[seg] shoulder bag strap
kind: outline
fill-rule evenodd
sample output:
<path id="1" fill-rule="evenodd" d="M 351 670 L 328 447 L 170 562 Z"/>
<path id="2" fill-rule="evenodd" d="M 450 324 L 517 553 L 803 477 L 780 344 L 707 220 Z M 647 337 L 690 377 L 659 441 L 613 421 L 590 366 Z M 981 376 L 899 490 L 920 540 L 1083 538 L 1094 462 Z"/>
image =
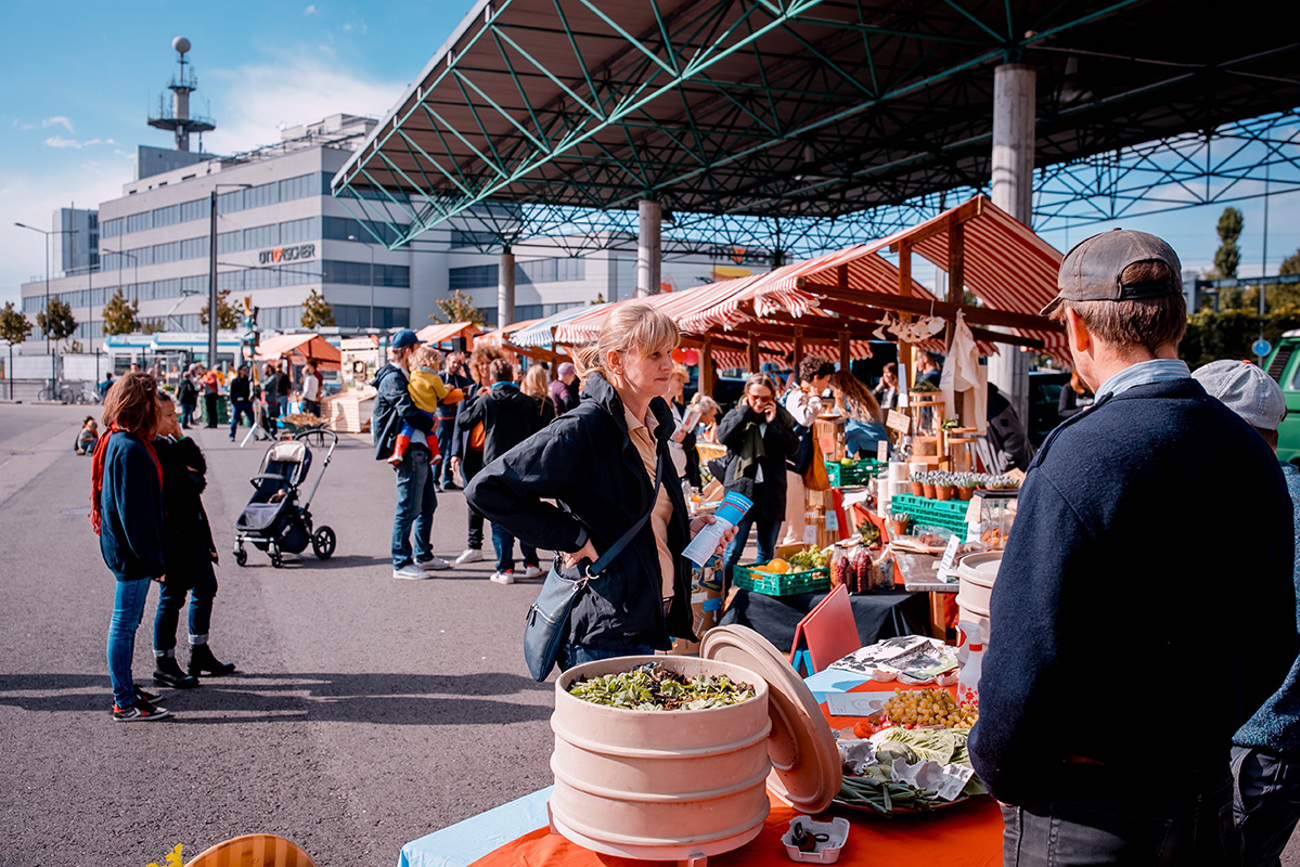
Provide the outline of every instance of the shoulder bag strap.
<path id="1" fill-rule="evenodd" d="M 656 465 L 656 470 L 650 508 L 632 527 L 588 568 L 587 575 L 589 579 L 597 577 L 612 562 L 643 527 L 653 512 L 657 502 L 658 491 L 661 481 L 663 458 L 660 453 Z"/>

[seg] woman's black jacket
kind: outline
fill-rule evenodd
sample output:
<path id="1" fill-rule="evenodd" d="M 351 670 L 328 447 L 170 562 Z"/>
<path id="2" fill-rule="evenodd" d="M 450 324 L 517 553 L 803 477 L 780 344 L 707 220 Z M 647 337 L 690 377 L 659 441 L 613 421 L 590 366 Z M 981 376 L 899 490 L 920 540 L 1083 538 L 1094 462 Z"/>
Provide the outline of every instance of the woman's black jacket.
<path id="1" fill-rule="evenodd" d="M 597 372 L 587 377 L 579 405 L 486 466 L 466 488 L 466 499 L 474 509 L 529 544 L 552 551 L 574 552 L 590 538 L 599 554 L 608 549 L 654 505 L 652 485 L 627 428 L 623 403 L 614 388 Z M 649 521 L 601 577 L 591 582 L 572 610 L 569 642 L 612 647 L 642 644 L 668 650 L 671 636 L 692 638 L 689 591 L 691 574 L 688 560 L 676 557 L 673 603 L 666 618 L 663 612 L 661 579 L 656 544 Z M 649 408 L 659 423 L 656 433 L 664 487 L 674 507 L 667 541 L 672 551 L 681 552 L 689 540 L 688 513 L 680 485 L 675 482 L 666 443 L 675 426 L 665 400 L 655 398 Z"/>
<path id="2" fill-rule="evenodd" d="M 786 460 L 795 454 L 799 445 L 798 437 L 794 429 L 795 421 L 786 409 L 778 405 L 775 420 L 768 424 L 762 439 L 765 455 L 757 461 L 749 464 L 740 476 L 736 475 L 738 464 L 737 458 L 745 442 L 747 425 L 764 423 L 764 416 L 754 411 L 743 401 L 728 413 L 717 426 L 716 440 L 728 448 L 728 467 L 723 486 L 729 491 L 735 491 L 751 499 L 755 504 L 750 514 L 765 520 L 783 520 L 786 510 Z M 763 482 L 756 484 L 755 480 L 760 465 L 763 472 Z"/>
<path id="3" fill-rule="evenodd" d="M 163 494 L 166 528 L 163 545 L 164 560 L 168 584 L 191 587 L 196 573 L 195 562 L 212 560 L 216 550 L 208 519 L 200 496 L 206 487 L 206 462 L 203 453 L 193 440 L 187 437 L 174 442 L 164 438 L 156 438 L 153 443 L 163 469 Z"/>

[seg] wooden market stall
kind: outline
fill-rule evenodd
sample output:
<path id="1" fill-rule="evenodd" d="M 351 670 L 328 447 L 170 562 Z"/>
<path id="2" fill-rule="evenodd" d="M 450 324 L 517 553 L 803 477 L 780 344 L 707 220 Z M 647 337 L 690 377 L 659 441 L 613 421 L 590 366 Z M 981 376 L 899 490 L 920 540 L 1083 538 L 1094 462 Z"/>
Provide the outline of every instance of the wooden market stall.
<path id="1" fill-rule="evenodd" d="M 454 322 L 450 323 L 431 323 L 415 333 L 421 342 L 426 343 L 441 344 L 457 339 L 464 339 L 467 350 L 472 349 L 475 339 L 484 332 L 477 324 L 470 322 Z"/>

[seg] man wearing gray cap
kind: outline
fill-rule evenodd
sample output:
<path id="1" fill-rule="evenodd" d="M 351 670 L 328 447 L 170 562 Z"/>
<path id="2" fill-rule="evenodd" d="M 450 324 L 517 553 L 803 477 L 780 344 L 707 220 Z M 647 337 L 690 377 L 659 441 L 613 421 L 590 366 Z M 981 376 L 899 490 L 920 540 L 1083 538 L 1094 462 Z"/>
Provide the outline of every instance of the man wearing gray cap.
<path id="1" fill-rule="evenodd" d="M 1276 865 L 1300 818 L 1300 659 L 1295 660 L 1281 687 L 1275 691 L 1233 737 L 1234 813 L 1243 841 L 1243 865 Z M 1192 374 L 1210 396 L 1217 398 L 1246 421 L 1276 450 L 1279 426 L 1286 414 L 1285 398 L 1279 385 L 1260 368 L 1248 362 L 1225 360 L 1204 365 Z M 1293 525 L 1300 538 L 1300 469 L 1285 463 L 1281 466 L 1291 496 Z M 1298 537 L 1293 577 L 1296 595 L 1300 600 L 1300 541 Z"/>
<path id="2" fill-rule="evenodd" d="M 1296 653 L 1294 538 L 1287 489 L 1274 454 L 1249 425 L 1205 392 L 1176 354 L 1187 323 L 1177 255 L 1163 240 L 1142 232 L 1116 231 L 1090 237 L 1066 254 L 1058 275 L 1058 295 L 1043 312 L 1064 324 L 1075 369 L 1096 395 L 1096 403 L 1053 430 L 1030 465 L 991 601 L 991 630 L 979 685 L 980 718 L 968 742 L 975 769 L 1003 806 L 1005 864 L 1237 864 L 1240 839 L 1227 817 L 1232 804 L 1231 736 L 1282 682 Z M 1228 545 L 1212 530 L 1225 508 L 1249 507 L 1255 523 L 1249 545 Z M 1206 685 L 1205 700 L 1189 707 L 1199 685 Z"/>

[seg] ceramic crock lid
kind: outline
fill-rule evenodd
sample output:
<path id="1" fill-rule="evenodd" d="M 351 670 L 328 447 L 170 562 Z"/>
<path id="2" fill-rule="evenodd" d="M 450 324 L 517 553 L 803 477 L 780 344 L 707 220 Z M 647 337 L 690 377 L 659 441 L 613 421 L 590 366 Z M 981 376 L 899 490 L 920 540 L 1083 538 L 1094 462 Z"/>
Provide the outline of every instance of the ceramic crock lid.
<path id="1" fill-rule="evenodd" d="M 840 789 L 841 771 L 838 751 L 832 731 L 812 693 L 781 652 L 753 629 L 737 625 L 715 627 L 704 636 L 700 652 L 702 658 L 735 664 L 759 674 L 769 685 L 769 712 L 773 727 L 767 745 L 773 768 L 768 780 L 768 787 L 783 800 L 808 814 L 816 814 L 828 808 Z"/>

